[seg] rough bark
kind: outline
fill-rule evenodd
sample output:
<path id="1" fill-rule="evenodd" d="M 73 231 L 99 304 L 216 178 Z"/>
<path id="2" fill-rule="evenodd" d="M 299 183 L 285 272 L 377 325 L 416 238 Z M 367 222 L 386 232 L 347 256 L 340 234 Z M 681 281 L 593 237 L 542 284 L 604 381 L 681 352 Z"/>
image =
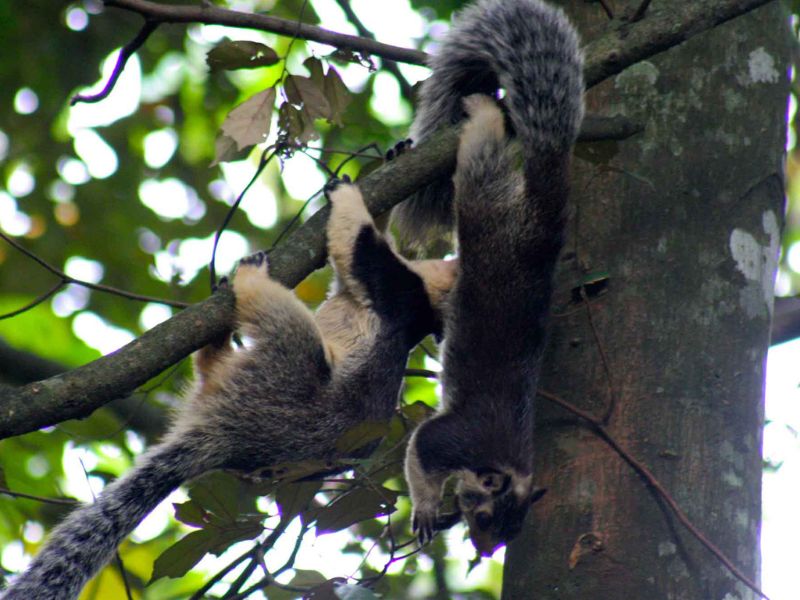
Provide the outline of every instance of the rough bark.
<path id="1" fill-rule="evenodd" d="M 608 425 L 609 433 L 651 469 L 696 524 L 745 573 L 758 582 L 764 363 L 769 342 L 773 285 L 783 214 L 782 158 L 784 153 L 789 51 L 787 18 L 778 2 L 701 35 L 657 57 L 636 64 L 588 93 L 588 110 L 610 115 L 622 114 L 645 125 L 645 132 L 624 142 L 581 144 L 576 150 L 570 242 L 561 265 L 549 346 L 541 387 L 601 416 L 612 394 L 617 399 Z M 638 477 L 605 444 L 561 411 L 540 399 L 537 432 L 537 483 L 550 491 L 533 510 L 524 534 L 507 550 L 503 598 L 572 599 L 672 598 L 686 600 L 743 600 L 755 597 L 673 519 Z M 586 40 L 602 29 L 606 16 L 592 4 L 571 0 L 564 3 L 578 21 Z M 605 293 L 590 299 L 591 313 L 571 293 L 590 271 L 607 277 Z M 696 3 L 688 1 L 671 4 L 675 14 Z M 601 357 L 601 348 L 611 373 L 611 391 Z"/>

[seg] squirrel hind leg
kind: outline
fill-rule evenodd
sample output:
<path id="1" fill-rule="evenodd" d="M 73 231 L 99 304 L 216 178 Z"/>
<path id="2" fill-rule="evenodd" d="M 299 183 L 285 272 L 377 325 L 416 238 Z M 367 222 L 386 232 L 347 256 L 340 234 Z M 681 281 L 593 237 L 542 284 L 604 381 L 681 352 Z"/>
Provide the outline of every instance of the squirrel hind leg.
<path id="1" fill-rule="evenodd" d="M 331 205 L 331 213 L 327 227 L 328 252 L 337 273 L 348 290 L 363 304 L 369 304 L 367 290 L 354 274 L 354 257 L 357 240 L 365 229 L 374 230 L 374 222 L 364 203 L 360 189 L 355 185 L 348 182 L 338 182 L 325 191 Z M 379 235 L 375 229 L 375 235 Z"/>
<path id="2" fill-rule="evenodd" d="M 258 342 L 282 339 L 288 336 L 295 335 L 299 339 L 306 330 L 312 339 L 321 337 L 309 309 L 290 290 L 271 278 L 268 273 L 266 252 L 259 252 L 241 260 L 233 279 L 233 288 L 236 304 L 236 325 L 242 329 L 244 334 Z"/>
<path id="3" fill-rule="evenodd" d="M 462 128 L 458 152 L 458 167 L 463 168 L 469 159 L 491 142 L 502 143 L 506 136 L 504 114 L 495 99 L 482 94 L 474 94 L 464 98 L 463 104 L 468 117 Z"/>

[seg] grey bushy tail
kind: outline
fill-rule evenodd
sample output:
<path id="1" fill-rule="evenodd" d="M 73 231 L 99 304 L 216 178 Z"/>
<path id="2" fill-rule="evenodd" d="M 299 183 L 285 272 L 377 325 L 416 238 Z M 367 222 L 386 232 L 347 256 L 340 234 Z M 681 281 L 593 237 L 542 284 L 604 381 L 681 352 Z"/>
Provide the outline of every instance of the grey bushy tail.
<path id="1" fill-rule="evenodd" d="M 120 543 L 156 505 L 184 481 L 211 467 L 187 445 L 173 438 L 153 448 L 141 457 L 136 467 L 106 488 L 94 503 L 75 510 L 53 531 L 45 546 L 36 556 L 28 569 L 16 579 L 6 591 L 0 593 L 1 600 L 69 600 L 77 598 L 85 583 L 109 561 Z"/>
<path id="2" fill-rule="evenodd" d="M 496 96 L 498 89 L 506 90 L 504 101 L 515 135 L 522 141 L 527 173 L 539 171 L 530 167 L 530 161 L 539 161 L 543 154 L 568 154 L 576 138 L 583 115 L 582 94 L 583 89 L 582 58 L 577 34 L 562 11 L 539 0 L 480 0 L 460 13 L 429 65 L 434 71 L 421 87 L 416 117 L 410 134 L 416 143 L 422 141 L 440 127 L 457 123 L 465 116 L 462 100 L 465 96 L 478 93 Z M 451 231 L 453 227 L 453 186 L 449 175 L 429 186 L 395 208 L 392 218 L 404 241 L 413 245 L 425 244 L 438 233 Z"/>

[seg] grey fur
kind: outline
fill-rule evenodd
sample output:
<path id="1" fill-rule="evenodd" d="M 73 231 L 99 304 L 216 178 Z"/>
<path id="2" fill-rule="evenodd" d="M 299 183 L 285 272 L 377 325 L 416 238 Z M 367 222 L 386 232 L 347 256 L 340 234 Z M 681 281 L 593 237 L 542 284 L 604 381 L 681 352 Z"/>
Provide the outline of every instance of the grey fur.
<path id="1" fill-rule="evenodd" d="M 340 183 L 329 190 L 333 211 L 328 225 L 329 251 L 341 287 L 320 309 L 315 318 L 290 292 L 269 278 L 263 252 L 242 261 L 232 283 L 237 302 L 237 324 L 251 341 L 245 350 L 233 350 L 229 343 L 205 348 L 196 356 L 197 379 L 165 440 L 143 455 L 134 469 L 104 490 L 95 503 L 76 510 L 54 530 L 28 570 L 16 578 L 2 596 L 4 600 L 69 600 L 77 597 L 84 584 L 111 558 L 116 548 L 150 510 L 184 481 L 211 469 L 226 468 L 248 471 L 284 463 L 314 459 L 334 461 L 342 457 L 335 444 L 345 432 L 364 420 L 389 420 L 395 408 L 408 353 L 427 333 L 440 331 L 439 305 L 453 281 L 453 264 L 409 263 L 397 256 L 374 227 L 357 187 Z M 367 447 L 349 455 L 362 456 L 372 450 Z"/>
<path id="2" fill-rule="evenodd" d="M 416 114 L 410 134 L 415 143 L 423 141 L 439 127 L 456 124 L 464 118 L 461 98 L 477 93 L 495 96 L 499 87 L 506 91 L 505 102 L 514 131 L 530 153 L 547 146 L 563 151 L 571 147 L 577 135 L 583 116 L 582 94 L 583 90 L 582 59 L 578 36 L 562 10 L 539 0 L 479 0 L 458 14 L 451 29 L 428 64 L 434 72 L 421 86 Z M 453 185 L 450 177 L 444 177 L 395 207 L 391 217 L 404 243 L 413 246 L 425 245 L 453 228 Z"/>
<path id="3" fill-rule="evenodd" d="M 491 554 L 499 544 L 509 542 L 518 534 L 531 503 L 541 495 L 532 487 L 534 403 L 556 262 L 563 244 L 571 151 L 583 114 L 582 60 L 575 31 L 560 11 L 535 0 L 482 0 L 463 12 L 433 62 L 434 72 L 424 88 L 422 112 L 415 124 L 428 132 L 440 123 L 457 121 L 465 111 L 469 117 L 462 129 L 452 190 L 442 192 L 442 185 L 425 190 L 401 216 L 401 223 L 419 228 L 418 219 L 438 219 L 441 226 L 454 208 L 459 250 L 460 270 L 445 312 L 443 363 L 443 400 L 439 413 L 416 429 L 409 446 L 405 468 L 414 509 L 413 525 L 422 542 L 427 542 L 442 521 L 453 522 L 438 513 L 443 484 L 452 476 L 457 477 L 457 509 L 467 521 L 473 543 L 480 554 Z M 507 92 L 505 102 L 516 139 L 507 136 L 505 118 L 495 100 L 485 95 L 461 96 L 476 91 L 472 77 L 482 77 L 479 67 L 489 65 Z"/>
<path id="4" fill-rule="evenodd" d="M 192 453 L 188 448 L 176 440 L 156 446 L 142 456 L 135 468 L 107 487 L 95 502 L 71 513 L 54 531 L 44 549 L 37 555 L 27 571 L 15 580 L 7 591 L 0 595 L 5 600 L 57 600 L 77 597 L 89 576 L 101 568 L 110 558 L 119 544 L 145 516 L 180 483 L 204 471 L 204 466 L 213 463 L 206 457 Z"/>

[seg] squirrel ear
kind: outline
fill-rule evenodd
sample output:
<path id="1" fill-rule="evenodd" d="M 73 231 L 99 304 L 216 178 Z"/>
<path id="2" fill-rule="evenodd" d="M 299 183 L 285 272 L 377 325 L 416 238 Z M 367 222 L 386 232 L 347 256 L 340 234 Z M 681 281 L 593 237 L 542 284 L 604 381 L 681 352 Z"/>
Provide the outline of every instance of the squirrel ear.
<path id="1" fill-rule="evenodd" d="M 535 488 L 531 494 L 530 501 L 531 505 L 535 503 L 543 497 L 547 492 L 547 488 Z"/>

